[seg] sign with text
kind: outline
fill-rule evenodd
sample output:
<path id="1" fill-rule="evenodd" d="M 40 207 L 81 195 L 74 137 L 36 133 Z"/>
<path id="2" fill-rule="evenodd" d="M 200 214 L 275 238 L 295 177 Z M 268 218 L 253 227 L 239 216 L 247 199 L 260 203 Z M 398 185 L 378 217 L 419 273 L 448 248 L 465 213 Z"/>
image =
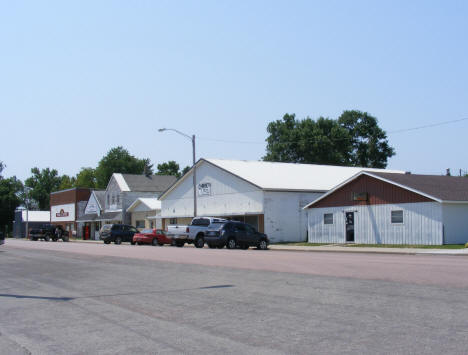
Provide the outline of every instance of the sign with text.
<path id="1" fill-rule="evenodd" d="M 66 221 L 74 221 L 75 219 L 75 204 L 71 203 L 73 204 L 68 204 L 53 206 L 51 206 L 51 221 L 53 222 Z"/>
<path id="2" fill-rule="evenodd" d="M 198 195 L 201 196 L 207 196 L 211 195 L 211 183 L 200 183 L 198 186 Z"/>

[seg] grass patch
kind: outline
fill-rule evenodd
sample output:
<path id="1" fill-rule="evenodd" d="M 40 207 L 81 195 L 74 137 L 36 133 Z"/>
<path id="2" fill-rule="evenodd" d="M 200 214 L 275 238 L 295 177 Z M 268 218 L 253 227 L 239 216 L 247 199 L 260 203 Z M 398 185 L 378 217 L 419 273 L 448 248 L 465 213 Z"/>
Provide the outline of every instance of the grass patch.
<path id="1" fill-rule="evenodd" d="M 430 249 L 463 249 L 466 247 L 462 244 L 458 244 L 436 245 L 420 245 L 398 244 L 343 244 L 343 246 L 350 247 L 361 247 L 384 248 L 407 248 Z"/>
<path id="2" fill-rule="evenodd" d="M 332 243 L 317 243 L 299 242 L 278 242 L 280 243 L 275 243 L 272 245 L 277 245 L 294 246 L 320 246 L 329 245 Z"/>

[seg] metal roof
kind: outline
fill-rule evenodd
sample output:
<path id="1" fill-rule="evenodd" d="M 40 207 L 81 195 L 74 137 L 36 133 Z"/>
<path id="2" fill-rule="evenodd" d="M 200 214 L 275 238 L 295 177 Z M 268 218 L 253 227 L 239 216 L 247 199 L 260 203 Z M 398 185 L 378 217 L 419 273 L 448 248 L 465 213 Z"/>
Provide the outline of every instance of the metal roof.
<path id="1" fill-rule="evenodd" d="M 142 204 L 146 206 L 148 210 L 148 211 L 159 210 L 161 209 L 161 201 L 156 198 L 138 198 L 127 208 L 127 212 L 130 212 L 139 205 Z"/>
<path id="2" fill-rule="evenodd" d="M 375 172 L 390 172 L 403 174 L 405 171 L 379 169 L 355 167 L 349 167 L 328 165 L 285 163 L 258 161 L 232 160 L 210 159 L 205 159 L 206 161 L 227 171 L 265 190 L 292 190 L 315 191 L 328 191 L 338 184 L 363 170 Z"/>

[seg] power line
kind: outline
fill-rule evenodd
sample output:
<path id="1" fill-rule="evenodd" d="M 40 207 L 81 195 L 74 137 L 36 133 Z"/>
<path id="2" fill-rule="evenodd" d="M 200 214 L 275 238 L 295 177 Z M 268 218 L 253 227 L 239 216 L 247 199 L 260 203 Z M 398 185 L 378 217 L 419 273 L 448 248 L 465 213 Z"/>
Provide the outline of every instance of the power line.
<path id="1" fill-rule="evenodd" d="M 467 118 L 465 118 L 454 120 L 439 122 L 437 123 L 420 126 L 415 127 L 396 130 L 387 132 L 387 134 L 394 134 L 412 131 L 423 129 L 440 126 L 459 122 L 468 120 L 468 116 Z M 208 141 L 218 142 L 222 143 L 239 144 L 265 144 L 265 141 L 259 142 L 261 141 L 249 141 L 229 140 L 209 138 L 201 137 L 197 137 L 198 139 Z M 333 138 L 327 138 L 325 139 L 333 141 L 350 140 L 354 139 L 353 137 Z M 280 143 L 297 143 L 297 141 L 284 141 Z M 312 140 L 308 140 L 309 142 Z"/>

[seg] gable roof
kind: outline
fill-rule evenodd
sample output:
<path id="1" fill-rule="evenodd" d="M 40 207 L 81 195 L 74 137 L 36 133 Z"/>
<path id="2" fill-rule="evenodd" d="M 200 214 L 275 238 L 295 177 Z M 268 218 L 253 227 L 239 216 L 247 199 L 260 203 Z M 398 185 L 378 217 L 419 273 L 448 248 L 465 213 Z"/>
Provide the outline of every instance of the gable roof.
<path id="1" fill-rule="evenodd" d="M 161 201 L 156 198 L 138 198 L 127 208 L 127 212 L 130 212 L 134 210 L 138 205 L 143 204 L 146 208 L 147 206 L 148 211 L 159 210 L 161 209 Z"/>
<path id="2" fill-rule="evenodd" d="M 165 190 L 178 179 L 174 176 L 168 175 L 150 175 L 150 176 L 134 174 L 128 174 L 114 173 L 113 176 L 119 187 L 121 191 L 146 192 L 161 192 Z"/>
<path id="3" fill-rule="evenodd" d="M 197 167 L 204 163 L 208 163 L 232 174 L 250 183 L 263 190 L 282 191 L 305 191 L 324 192 L 329 190 L 341 182 L 361 171 L 390 172 L 403 174 L 404 171 L 367 168 L 311 164 L 282 163 L 274 162 L 257 161 L 235 160 L 207 159 L 201 158 L 196 164 Z M 159 198 L 162 198 L 192 173 L 193 167 L 189 172 L 166 190 Z"/>
<path id="4" fill-rule="evenodd" d="M 410 191 L 429 198 L 441 203 L 444 202 L 464 202 L 468 203 L 468 178 L 464 177 L 443 176 L 435 175 L 405 174 L 398 174 L 386 172 L 374 172 L 362 171 L 346 180 L 304 207 L 303 209 L 309 208 L 360 176 L 367 175 Z"/>
<path id="5" fill-rule="evenodd" d="M 97 201 L 101 210 L 103 210 L 105 205 L 105 190 L 93 190 L 92 194 L 93 193 L 94 194 Z"/>

